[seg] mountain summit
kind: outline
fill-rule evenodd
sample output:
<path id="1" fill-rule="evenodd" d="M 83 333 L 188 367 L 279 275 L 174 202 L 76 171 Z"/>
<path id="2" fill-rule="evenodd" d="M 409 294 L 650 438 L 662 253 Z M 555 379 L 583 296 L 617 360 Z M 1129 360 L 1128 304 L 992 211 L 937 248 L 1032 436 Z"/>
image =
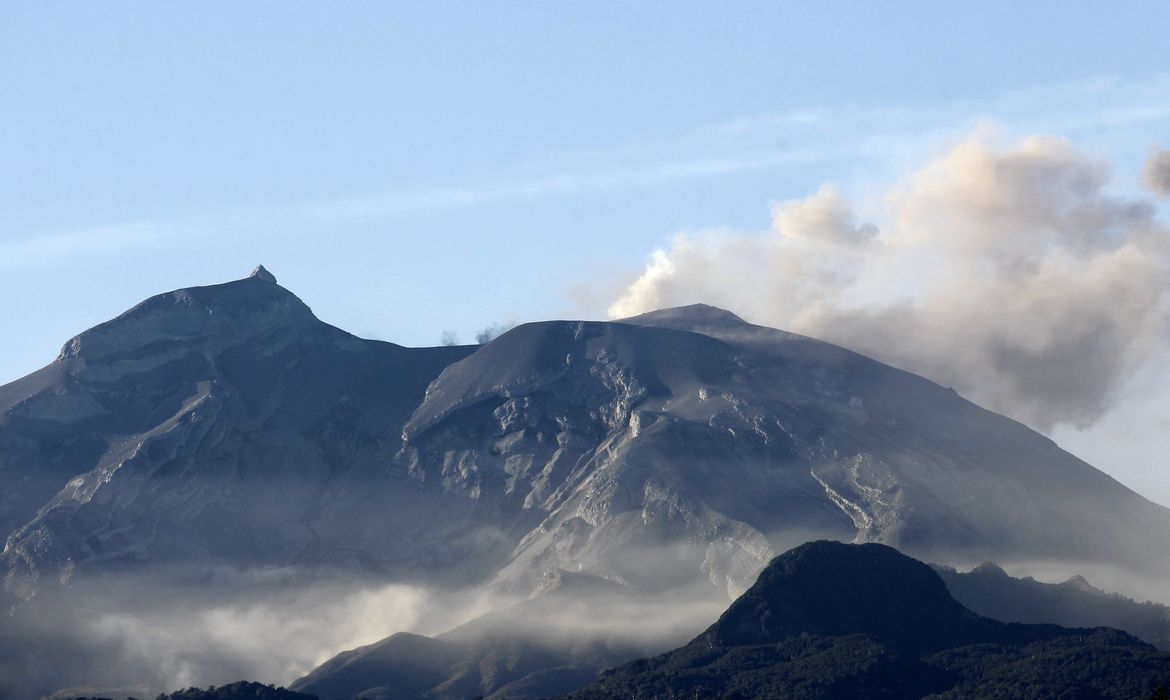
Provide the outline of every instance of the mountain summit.
<path id="1" fill-rule="evenodd" d="M 705 304 L 700 303 L 685 306 L 662 309 L 618 320 L 619 322 L 650 326 L 658 326 L 694 330 L 701 328 L 719 328 L 730 329 L 749 325 L 742 318 L 729 311 Z"/>
<path id="2" fill-rule="evenodd" d="M 290 292 L 276 284 L 275 277 L 261 266 L 247 278 L 223 284 L 182 289 L 152 297 L 113 319 L 86 331 L 67 342 L 58 357 L 58 361 L 77 357 L 93 361 L 109 355 L 125 360 L 130 355 L 157 354 L 168 349 L 181 352 L 193 345 L 203 346 L 212 352 L 233 344 L 268 338 L 275 344 L 285 342 L 290 335 L 298 333 L 333 333 L 337 339 L 347 335 L 320 322 L 303 302 Z"/>
<path id="3" fill-rule="evenodd" d="M 277 283 L 277 278 L 262 265 L 258 265 L 251 273 L 250 277 L 257 278 L 270 283 L 275 284 Z"/>
<path id="4" fill-rule="evenodd" d="M 1007 641 L 1029 627 L 1010 627 L 975 615 L 952 598 L 943 580 L 930 567 L 880 544 L 850 545 L 820 540 L 797 547 L 772 561 L 756 581 L 700 639 L 711 646 L 748 646 L 777 643 L 805 633 L 826 636 L 862 634 L 874 637 L 890 648 L 921 653 L 974 643 Z M 1046 636 L 1045 628 L 1037 627 L 1025 636 L 1031 639 Z"/>
<path id="5" fill-rule="evenodd" d="M 261 266 L 248 278 L 217 285 L 180 289 L 153 297 L 68 341 L 56 362 L 0 389 L 0 477 L 7 486 L 0 505 L 6 590 L 24 599 L 85 574 L 165 562 L 185 566 L 232 562 L 243 566 L 322 564 L 346 555 L 344 545 L 387 552 L 394 549 L 361 544 L 387 535 L 366 524 L 375 514 L 354 515 L 345 500 L 383 479 L 389 457 L 397 451 L 401 425 L 422 398 L 430 381 L 447 365 L 471 351 L 465 348 L 414 349 L 358 338 L 318 320 L 310 309 Z"/>

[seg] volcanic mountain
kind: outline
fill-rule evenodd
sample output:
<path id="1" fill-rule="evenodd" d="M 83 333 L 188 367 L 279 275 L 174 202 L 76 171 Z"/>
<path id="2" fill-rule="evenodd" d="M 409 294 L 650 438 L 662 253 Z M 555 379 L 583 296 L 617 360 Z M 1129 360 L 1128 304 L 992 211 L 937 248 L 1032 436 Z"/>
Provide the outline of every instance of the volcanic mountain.
<path id="1" fill-rule="evenodd" d="M 51 365 L 0 388 L 0 515 L 6 590 L 21 600 L 100 571 L 156 570 L 168 563 L 197 568 L 223 564 L 352 570 L 387 579 L 486 584 L 527 596 L 560 571 L 572 571 L 638 589 L 659 590 L 684 582 L 707 581 L 731 597 L 743 591 L 776 552 L 814 535 L 888 543 L 937 562 L 1042 559 L 1164 571 L 1170 556 L 1170 510 L 1151 503 L 1023 425 L 977 407 L 950 389 L 830 344 L 753 324 L 710 306 L 681 307 L 612 322 L 554 321 L 524 324 L 479 347 L 410 348 L 356 337 L 322 322 L 260 267 L 248 279 L 161 294 L 69 341 Z"/>

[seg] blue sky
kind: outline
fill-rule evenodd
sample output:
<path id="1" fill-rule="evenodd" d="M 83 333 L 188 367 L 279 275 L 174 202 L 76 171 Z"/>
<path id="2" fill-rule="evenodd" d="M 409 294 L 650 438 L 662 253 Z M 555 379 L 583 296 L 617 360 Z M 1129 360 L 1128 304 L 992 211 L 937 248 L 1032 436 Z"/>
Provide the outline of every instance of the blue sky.
<path id="1" fill-rule="evenodd" d="M 238 278 L 261 261 L 327 321 L 361 335 L 414 345 L 435 344 L 446 330 L 469 342 L 483 326 L 554 316 L 601 316 L 654 250 L 679 232 L 712 227 L 751 231 L 769 226 L 768 202 L 805 196 L 829 179 L 859 198 L 985 122 L 1012 134 L 1053 133 L 1113 165 L 1118 191 L 1136 190 L 1135 175 L 1151 145 L 1170 141 L 1170 66 L 1165 48 L 1170 6 L 1161 2 L 902 2 L 642 3 L 7 2 L 0 12 L 0 383 L 46 364 L 70 336 L 159 291 Z M 1106 451 L 1107 435 L 1089 432 L 1067 438 L 1094 460 L 1146 464 L 1110 470 L 1143 487 L 1170 481 L 1150 465 L 1163 445 L 1147 435 L 1141 455 Z"/>

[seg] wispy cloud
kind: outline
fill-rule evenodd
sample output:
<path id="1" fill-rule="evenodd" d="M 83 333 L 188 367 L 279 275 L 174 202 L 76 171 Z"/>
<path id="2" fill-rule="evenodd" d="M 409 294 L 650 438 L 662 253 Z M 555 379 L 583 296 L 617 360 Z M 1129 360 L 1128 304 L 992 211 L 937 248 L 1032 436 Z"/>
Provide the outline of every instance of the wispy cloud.
<path id="1" fill-rule="evenodd" d="M 161 220 L 132 222 L 93 227 L 43 235 L 0 245 L 0 269 L 33 266 L 52 262 L 64 257 L 109 252 L 135 247 L 152 246 L 161 243 L 167 236 L 168 230 L 173 227 L 173 223 Z"/>
<path id="2" fill-rule="evenodd" d="M 817 107 L 738 118 L 661 139 L 600 150 L 584 150 L 556 154 L 538 162 L 520 163 L 491 181 L 387 191 L 301 204 L 247 208 L 183 218 L 140 220 L 44 234 L 0 244 L 0 268 L 34 267 L 81 255 L 108 253 L 144 246 L 168 246 L 225 235 L 237 235 L 291 225 L 322 224 L 337 226 L 503 203 L 660 187 L 679 182 L 827 163 L 899 158 L 970 130 L 980 121 L 994 121 L 1018 132 L 1044 131 L 1076 137 L 1076 133 L 1170 119 L 1170 76 L 1139 82 L 1100 79 L 1034 87 L 1008 92 L 983 101 L 958 101 L 890 106 Z"/>
<path id="3" fill-rule="evenodd" d="M 844 147 L 786 148 L 651 163 L 619 169 L 587 172 L 562 172 L 520 179 L 453 187 L 412 190 L 328 201 L 298 208 L 304 215 L 330 222 L 353 222 L 425 212 L 490 204 L 511 200 L 525 200 L 556 196 L 568 196 L 652 187 L 679 181 L 715 177 L 741 172 L 855 158 L 868 154 Z"/>

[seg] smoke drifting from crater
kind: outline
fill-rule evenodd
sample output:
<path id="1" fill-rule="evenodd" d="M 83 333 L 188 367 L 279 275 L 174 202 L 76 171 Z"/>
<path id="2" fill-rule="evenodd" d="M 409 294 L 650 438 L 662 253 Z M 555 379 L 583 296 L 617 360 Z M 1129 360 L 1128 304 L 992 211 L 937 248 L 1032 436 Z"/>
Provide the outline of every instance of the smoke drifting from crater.
<path id="1" fill-rule="evenodd" d="M 1059 423 L 1085 428 L 1109 410 L 1127 381 L 1164 343 L 1167 331 L 1168 229 L 1149 202 L 1116 197 L 1109 192 L 1110 168 L 1056 137 L 1035 136 L 1007 146 L 979 133 L 881 194 L 871 212 L 881 227 L 859 222 L 853 205 L 830 185 L 805 199 L 772 204 L 773 226 L 765 232 L 714 230 L 678 235 L 670 245 L 653 253 L 644 271 L 608 309 L 612 317 L 623 317 L 662 307 L 703 301 L 730 308 L 755 321 L 828 340 L 952 386 L 984 405 L 1047 431 Z"/>
<path id="2" fill-rule="evenodd" d="M 1162 149 L 1154 149 L 1146 162 L 1143 172 L 1143 183 L 1149 191 L 1160 197 L 1170 198 L 1170 150 Z"/>

